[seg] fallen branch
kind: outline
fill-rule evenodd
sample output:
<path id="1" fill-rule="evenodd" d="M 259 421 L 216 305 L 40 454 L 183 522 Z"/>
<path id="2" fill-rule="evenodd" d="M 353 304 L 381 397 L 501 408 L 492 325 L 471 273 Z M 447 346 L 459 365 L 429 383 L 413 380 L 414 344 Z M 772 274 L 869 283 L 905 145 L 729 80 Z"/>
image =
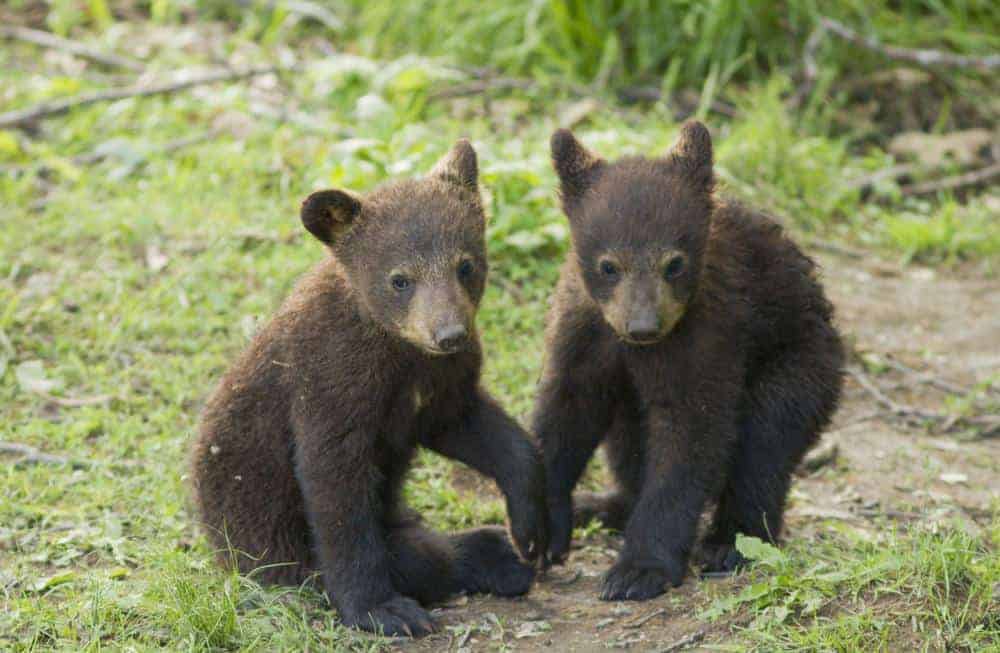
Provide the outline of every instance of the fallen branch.
<path id="1" fill-rule="evenodd" d="M 855 190 L 864 190 L 874 186 L 881 181 L 890 180 L 897 180 L 903 177 L 910 175 L 919 168 L 913 164 L 898 164 L 874 171 L 871 173 L 848 181 L 845 185 L 848 189 Z"/>
<path id="2" fill-rule="evenodd" d="M 20 443 L 0 441 L 0 453 L 7 453 L 19 455 L 14 464 L 22 465 L 45 464 L 70 466 L 75 469 L 87 469 L 93 466 L 92 462 L 80 460 L 73 460 L 57 455 L 45 453 L 32 446 Z"/>
<path id="3" fill-rule="evenodd" d="M 61 37 L 48 32 L 17 26 L 0 26 L 0 37 L 28 42 L 44 47 L 69 53 L 75 56 L 85 59 L 110 67 L 124 68 L 136 72 L 144 71 L 144 66 L 142 62 L 127 57 L 103 52 L 79 42 Z"/>
<path id="4" fill-rule="evenodd" d="M 654 653 L 673 653 L 693 646 L 701 642 L 706 637 L 707 633 L 703 628 L 681 638 L 664 648 L 656 649 Z"/>
<path id="5" fill-rule="evenodd" d="M 634 86 L 622 88 L 618 92 L 618 96 L 620 100 L 628 103 L 643 102 L 657 102 L 663 99 L 662 89 L 655 86 Z M 713 99 L 708 107 L 715 112 L 730 118 L 738 117 L 738 112 L 735 106 L 718 99 Z M 698 100 L 694 105 L 696 109 L 700 101 L 700 96 L 696 93 L 691 94 Z"/>
<path id="6" fill-rule="evenodd" d="M 146 162 L 151 155 L 160 155 L 169 154 L 188 146 L 209 140 L 225 131 L 220 129 L 212 129 L 206 132 L 190 135 L 170 141 L 158 147 L 146 148 L 141 151 L 143 157 L 141 161 L 134 162 L 136 167 Z M 94 165 L 113 156 L 113 152 L 109 149 L 98 147 L 93 151 L 73 157 L 71 160 L 73 164 L 79 166 Z M 10 167 L 0 170 L 0 174 L 12 173 L 21 174 L 34 170 L 41 174 L 45 174 L 53 169 L 52 165 L 44 162 L 39 162 L 31 165 L 15 167 Z"/>
<path id="7" fill-rule="evenodd" d="M 632 629 L 641 627 L 654 618 L 659 616 L 668 614 L 665 608 L 660 608 L 653 611 L 647 615 L 633 622 L 624 624 L 624 627 Z"/>
<path id="8" fill-rule="evenodd" d="M 846 40 L 891 59 L 905 61 L 928 67 L 939 66 L 963 68 L 973 68 L 984 72 L 1000 67 L 1000 54 L 993 54 L 981 57 L 967 56 L 935 50 L 905 48 L 881 44 L 877 38 L 862 36 L 838 21 L 822 16 L 819 21 L 820 27 Z"/>
<path id="9" fill-rule="evenodd" d="M 929 423 L 936 425 L 940 431 L 946 432 L 961 424 L 977 429 L 982 437 L 988 437 L 1000 431 L 1000 415 L 989 414 L 968 416 L 948 415 L 904 404 L 898 403 L 889 397 L 860 369 L 850 366 L 847 371 L 875 400 L 880 405 L 893 416 L 901 419 L 906 423 L 917 426 L 923 426 Z"/>
<path id="10" fill-rule="evenodd" d="M 117 396 L 108 394 L 89 397 L 60 397 L 41 392 L 41 395 L 45 400 L 62 407 L 82 407 L 107 403 Z"/>
<path id="11" fill-rule="evenodd" d="M 1000 161 L 990 165 L 965 173 L 902 187 L 901 191 L 903 195 L 913 196 L 933 193 L 944 190 L 950 190 L 966 186 L 974 185 L 985 182 L 1000 175 Z"/>
<path id="12" fill-rule="evenodd" d="M 277 72 L 280 68 L 271 65 L 238 69 L 215 71 L 179 81 L 95 92 L 42 103 L 33 107 L 0 114 L 0 128 L 23 126 L 41 119 L 63 114 L 73 109 L 97 103 L 114 101 L 134 97 L 144 97 L 171 93 L 202 85 L 225 81 L 238 80 Z"/>
<path id="13" fill-rule="evenodd" d="M 132 460 L 121 460 L 107 463 L 80 459 L 74 459 L 43 452 L 32 446 L 16 442 L 0 441 L 0 454 L 12 454 L 20 456 L 14 460 L 14 465 L 26 465 L 45 464 L 61 466 L 69 466 L 74 469 L 92 469 L 98 467 L 125 469 L 134 469 L 142 467 L 142 463 Z"/>
<path id="14" fill-rule="evenodd" d="M 536 81 L 528 79 L 505 77 L 498 77 L 494 78 L 481 79 L 445 87 L 430 94 L 429 100 L 437 100 L 448 99 L 472 95 L 479 95 L 488 91 L 519 90 L 528 90 L 536 86 Z"/>
<path id="15" fill-rule="evenodd" d="M 930 385 L 944 392 L 957 395 L 965 396 L 973 394 L 974 390 L 970 388 L 937 376 L 930 372 L 922 372 L 907 365 L 887 354 L 884 359 L 884 363 L 902 374 L 915 377 L 915 382 Z M 985 392 L 992 394 L 1000 395 L 1000 389 L 996 389 L 991 387 L 986 387 Z"/>

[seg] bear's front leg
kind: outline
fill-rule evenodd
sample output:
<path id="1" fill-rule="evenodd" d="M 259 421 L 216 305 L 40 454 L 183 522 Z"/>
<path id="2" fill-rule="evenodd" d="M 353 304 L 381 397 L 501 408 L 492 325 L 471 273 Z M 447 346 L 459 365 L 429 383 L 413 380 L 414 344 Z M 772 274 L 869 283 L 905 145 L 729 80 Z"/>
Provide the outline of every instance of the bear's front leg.
<path id="1" fill-rule="evenodd" d="M 313 543 L 327 595 L 338 611 L 345 625 L 390 636 L 419 636 L 432 632 L 435 628 L 431 617 L 416 601 L 397 592 L 391 580 L 391 566 L 383 525 L 384 509 L 379 498 L 380 474 L 374 463 L 376 458 L 371 449 L 374 438 L 362 430 L 343 434 L 330 434 L 299 438 L 296 454 L 296 475 L 301 488 Z"/>
<path id="2" fill-rule="evenodd" d="M 468 465 L 477 471 L 495 480 L 506 500 L 512 540 L 524 559 L 533 561 L 545 553 L 548 545 L 548 520 L 545 498 L 544 470 L 539 453 L 528 435 L 485 390 L 475 389 L 457 418 L 446 424 L 429 426 L 421 443 L 430 449 Z"/>
<path id="3" fill-rule="evenodd" d="M 731 439 L 714 420 L 704 420 L 677 410 L 654 406 L 647 411 L 645 476 L 640 496 L 625 529 L 625 546 L 614 566 L 605 575 L 601 592 L 602 600 L 646 600 L 663 593 L 668 585 L 678 587 L 686 574 L 689 556 L 696 534 L 698 521 L 707 500 L 716 490 L 725 465 L 724 452 Z"/>
<path id="4" fill-rule="evenodd" d="M 557 370 L 543 382 L 536 404 L 533 429 L 542 449 L 545 465 L 546 491 L 549 513 L 549 543 L 545 563 L 550 564 L 564 562 L 570 550 L 573 522 L 572 492 L 610 424 L 616 397 L 599 385 L 598 379 L 587 379 L 588 383 L 577 383 L 565 370 Z"/>

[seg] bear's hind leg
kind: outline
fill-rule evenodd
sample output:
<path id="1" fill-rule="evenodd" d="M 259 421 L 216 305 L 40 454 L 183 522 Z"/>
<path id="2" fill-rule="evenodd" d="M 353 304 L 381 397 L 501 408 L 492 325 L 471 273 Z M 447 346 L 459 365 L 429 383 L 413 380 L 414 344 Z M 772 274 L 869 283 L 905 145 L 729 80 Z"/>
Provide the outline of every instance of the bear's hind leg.
<path id="1" fill-rule="evenodd" d="M 391 578 L 397 592 L 415 599 L 422 604 L 441 602 L 461 590 L 456 580 L 455 566 L 456 550 L 448 536 L 427 529 L 415 521 L 395 526 L 388 533 L 387 541 L 390 557 L 390 570 Z"/>
<path id="2" fill-rule="evenodd" d="M 388 544 L 390 550 L 392 579 L 397 591 L 424 604 L 440 602 L 461 591 L 472 593 L 489 593 L 501 596 L 515 596 L 527 593 L 534 578 L 534 569 L 520 560 L 509 541 L 504 528 L 488 527 L 447 535 L 429 530 L 415 522 L 394 527 L 389 533 Z"/>
<path id="3" fill-rule="evenodd" d="M 734 547 L 736 533 L 742 533 L 773 543 L 781 533 L 785 503 L 793 472 L 806 452 L 817 440 L 832 416 L 839 398 L 841 383 L 839 341 L 828 346 L 816 343 L 784 356 L 762 371 L 751 388 L 748 402 L 745 408 L 739 441 L 725 488 L 721 495 L 711 528 L 702 545 L 702 556 L 707 572 L 729 572 L 746 562 Z"/>

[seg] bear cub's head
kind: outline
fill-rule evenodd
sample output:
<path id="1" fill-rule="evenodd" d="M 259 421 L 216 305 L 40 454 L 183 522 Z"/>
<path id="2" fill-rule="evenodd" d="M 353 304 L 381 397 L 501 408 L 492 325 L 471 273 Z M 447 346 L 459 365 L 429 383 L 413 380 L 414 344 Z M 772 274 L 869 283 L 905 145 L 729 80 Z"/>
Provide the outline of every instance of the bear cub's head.
<path id="1" fill-rule="evenodd" d="M 686 122 L 673 149 L 661 158 L 627 157 L 610 163 L 589 151 L 567 130 L 556 131 L 551 138 L 552 163 L 560 179 L 562 204 L 570 224 L 573 247 L 585 288 L 619 338 L 631 345 L 650 345 L 664 338 L 679 323 L 696 291 L 714 206 L 712 148 L 709 131 L 700 122 Z"/>
<path id="2" fill-rule="evenodd" d="M 367 316 L 387 330 L 431 355 L 447 355 L 466 349 L 475 339 L 475 315 L 484 290 L 487 272 L 485 244 L 485 216 L 479 192 L 476 153 L 467 140 L 459 140 L 425 177 L 388 184 L 363 196 L 344 190 L 326 190 L 313 193 L 302 203 L 301 220 L 308 231 L 330 249 L 343 268 Z"/>

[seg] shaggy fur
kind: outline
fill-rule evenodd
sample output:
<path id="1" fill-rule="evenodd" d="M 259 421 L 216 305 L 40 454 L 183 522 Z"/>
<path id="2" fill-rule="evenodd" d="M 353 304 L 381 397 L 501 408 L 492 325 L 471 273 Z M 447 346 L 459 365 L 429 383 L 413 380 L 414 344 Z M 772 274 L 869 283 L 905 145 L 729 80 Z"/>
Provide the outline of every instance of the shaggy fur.
<path id="1" fill-rule="evenodd" d="M 707 128 L 696 122 L 685 125 L 675 148 L 664 159 L 626 158 L 610 164 L 587 150 L 565 129 L 552 136 L 553 163 L 561 181 L 562 203 L 571 226 L 572 247 L 561 274 L 547 325 L 547 358 L 532 423 L 545 457 L 551 536 L 547 559 L 560 563 L 568 554 L 574 513 L 571 493 L 594 450 L 602 441 L 617 487 L 609 494 L 576 496 L 577 523 L 597 516 L 611 527 L 624 530 L 625 548 L 603 581 L 602 599 L 648 599 L 683 581 L 702 509 L 712 500 L 718 504 L 703 546 L 708 571 L 730 570 L 742 561 L 733 544 L 738 532 L 774 541 L 782 529 L 782 515 L 792 471 L 832 417 L 841 392 L 843 353 L 829 304 L 815 275 L 814 265 L 769 217 L 714 196 L 711 141 Z"/>
<path id="2" fill-rule="evenodd" d="M 496 480 L 507 499 L 512 537 L 523 556 L 531 560 L 546 548 L 543 468 L 537 451 L 527 435 L 480 386 L 481 354 L 473 320 L 486 283 L 485 222 L 477 185 L 475 151 L 461 140 L 427 177 L 382 187 L 363 197 L 335 189 L 312 194 L 302 205 L 303 226 L 329 247 L 331 255 L 302 280 L 277 314 L 226 374 L 205 408 L 192 460 L 196 499 L 209 536 L 225 562 L 227 548 L 235 549 L 240 570 L 268 583 L 299 584 L 316 571 L 345 624 L 392 635 L 428 633 L 434 624 L 420 603 L 436 602 L 460 591 L 516 595 L 528 591 L 535 571 L 519 559 L 502 529 L 485 528 L 448 536 L 428 531 L 402 503 L 401 486 L 418 444 L 465 463 Z"/>

